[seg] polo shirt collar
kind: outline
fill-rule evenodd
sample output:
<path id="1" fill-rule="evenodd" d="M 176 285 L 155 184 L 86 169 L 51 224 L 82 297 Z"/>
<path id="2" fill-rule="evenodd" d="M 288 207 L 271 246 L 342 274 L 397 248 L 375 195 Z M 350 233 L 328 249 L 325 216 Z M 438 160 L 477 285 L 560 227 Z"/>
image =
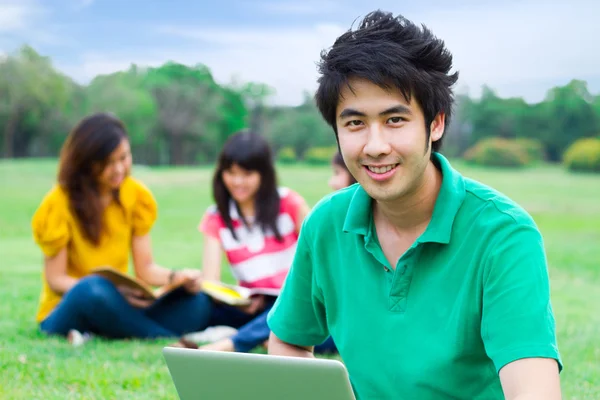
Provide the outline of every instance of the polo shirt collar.
<path id="1" fill-rule="evenodd" d="M 442 173 L 442 182 L 434 208 L 431 220 L 427 228 L 417 241 L 423 243 L 428 242 L 449 243 L 455 218 L 465 198 L 465 186 L 463 176 L 452 167 L 447 159 L 439 153 L 433 153 L 432 161 Z M 361 186 L 358 185 L 348 207 L 343 228 L 344 232 L 353 233 L 369 237 L 372 230 L 372 199 Z"/>

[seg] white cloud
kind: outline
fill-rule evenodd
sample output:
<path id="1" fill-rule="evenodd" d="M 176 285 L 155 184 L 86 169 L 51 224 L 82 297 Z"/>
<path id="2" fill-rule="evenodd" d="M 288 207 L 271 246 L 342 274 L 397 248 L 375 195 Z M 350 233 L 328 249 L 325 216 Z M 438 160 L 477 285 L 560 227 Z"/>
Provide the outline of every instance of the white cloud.
<path id="1" fill-rule="evenodd" d="M 105 74 L 127 69 L 132 62 L 142 66 L 156 66 L 170 60 L 189 65 L 200 63 L 207 65 L 218 82 L 229 83 L 234 77 L 244 81 L 253 81 L 265 83 L 275 88 L 277 92 L 271 100 L 278 104 L 297 104 L 301 102 L 304 90 L 314 90 L 316 86 L 317 71 L 316 64 L 321 49 L 330 45 L 343 30 L 337 25 L 319 25 L 303 29 L 269 30 L 198 29 L 169 26 L 158 28 L 161 34 L 190 39 L 198 44 L 183 50 L 155 50 L 150 54 L 142 54 L 137 57 L 105 54 L 88 54 L 83 56 L 79 64 L 57 66 L 79 82 L 87 82 L 98 74 Z M 211 44 L 207 49 L 206 43 Z"/>
<path id="2" fill-rule="evenodd" d="M 76 81 L 82 84 L 87 84 L 97 76 L 109 74 L 119 71 L 123 71 L 129 69 L 132 64 L 136 64 L 142 66 L 156 67 L 164 63 L 168 59 L 160 57 L 154 58 L 142 56 L 132 60 L 131 57 L 119 56 L 97 53 L 86 53 L 81 56 L 79 63 L 56 63 L 55 67 L 72 78 Z"/>
<path id="3" fill-rule="evenodd" d="M 35 47 L 40 44 L 55 45 L 62 45 L 71 41 L 63 35 L 59 35 L 56 31 L 56 27 L 49 23 L 49 13 L 39 0 L 0 0 L 0 46 L 7 50 L 12 50 L 16 46 L 26 43 Z"/>
<path id="4" fill-rule="evenodd" d="M 490 5 L 455 10 L 429 11 L 418 15 L 418 21 L 426 24 L 439 37 L 443 39 L 454 56 L 454 65 L 461 75 L 460 82 L 476 88 L 483 84 L 501 88 L 500 95 L 522 95 L 531 100 L 540 100 L 549 87 L 541 88 L 539 82 L 561 82 L 572 79 L 598 76 L 600 69 L 600 53 L 596 51 L 600 28 L 596 20 L 600 10 L 600 3 L 579 0 L 579 5 L 572 2 L 559 2 L 541 4 L 534 2 L 506 5 L 500 2 Z"/>
<path id="5" fill-rule="evenodd" d="M 444 39 L 454 56 L 454 67 L 460 71 L 459 88 L 465 85 L 476 91 L 485 83 L 497 89 L 502 96 L 522 96 L 531 101 L 539 101 L 551 86 L 564 83 L 573 78 L 597 77 L 600 83 L 600 52 L 596 51 L 596 38 L 600 37 L 600 25 L 596 25 L 595 16 L 600 14 L 600 2 L 582 0 L 566 3 L 529 1 L 525 2 L 503 3 L 499 2 L 466 6 L 440 4 L 436 7 L 420 7 L 423 11 L 406 16 L 431 28 L 435 34 Z M 83 55 L 79 64 L 64 66 L 64 70 L 80 81 L 86 81 L 97 75 L 125 69 L 132 63 L 155 66 L 171 60 L 190 65 L 198 63 L 207 64 L 219 82 L 227 83 L 235 76 L 244 81 L 256 81 L 272 85 L 278 92 L 272 100 L 280 104 L 296 104 L 301 101 L 303 90 L 313 91 L 316 87 L 317 72 L 316 65 L 321 50 L 332 45 L 335 39 L 354 22 L 350 19 L 341 25 L 334 23 L 291 28 L 186 27 L 171 25 L 158 28 L 159 34 L 177 39 L 171 48 L 154 49 L 147 53 L 93 54 Z M 273 12 L 286 13 L 301 12 L 302 6 L 300 2 L 277 3 L 261 3 Z M 352 11 L 357 15 L 365 15 L 364 4 Z M 304 9 L 308 14 L 310 6 Z"/>
<path id="6" fill-rule="evenodd" d="M 41 13 L 41 9 L 35 2 L 31 1 L 0 0 L 0 33 L 11 33 L 25 31 L 31 24 L 31 22 L 38 19 Z"/>
<path id="7" fill-rule="evenodd" d="M 550 2 L 542 3 L 534 1 L 505 4 L 499 2 L 458 7 L 428 7 L 422 12 L 407 16 L 415 21 L 424 23 L 444 40 L 454 55 L 454 67 L 460 71 L 459 87 L 468 86 L 478 92 L 483 83 L 492 86 L 503 96 L 522 96 L 531 101 L 540 101 L 551 85 L 562 84 L 573 78 L 598 77 L 600 69 L 600 52 L 595 51 L 597 38 L 600 34 L 600 27 L 595 20 L 600 11 L 600 3 L 584 0 L 577 3 Z M 313 90 L 316 86 L 316 62 L 322 49 L 330 46 L 338 35 L 347 29 L 353 21 L 348 21 L 346 25 L 322 25 L 300 29 L 261 30 L 198 29 L 175 27 L 162 27 L 162 33 L 195 40 L 200 44 L 211 44 L 210 50 L 199 47 L 197 61 L 209 65 L 217 78 L 227 79 L 232 75 L 240 75 L 243 79 L 262 81 L 274 86 L 278 92 L 275 101 L 287 104 L 300 102 L 302 90 Z M 303 3 L 263 3 L 275 11 L 301 11 Z M 363 10 L 356 10 L 357 15 L 364 15 Z M 312 9 L 312 4 L 308 4 L 305 11 Z"/>

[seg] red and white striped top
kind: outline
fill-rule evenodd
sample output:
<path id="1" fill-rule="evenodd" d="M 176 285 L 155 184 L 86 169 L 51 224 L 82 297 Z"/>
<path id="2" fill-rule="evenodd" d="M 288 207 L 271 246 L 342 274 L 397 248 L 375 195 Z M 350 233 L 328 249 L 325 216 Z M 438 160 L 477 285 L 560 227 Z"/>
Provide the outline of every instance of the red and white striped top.
<path id="1" fill-rule="evenodd" d="M 250 230 L 245 226 L 239 215 L 233 202 L 230 206 L 230 213 L 234 229 L 238 238 L 236 241 L 222 219 L 215 205 L 211 206 L 204 215 L 198 229 L 203 233 L 219 239 L 232 269 L 233 274 L 240 286 L 252 288 L 270 288 L 281 289 L 292 263 L 298 238 L 296 230 L 298 214 L 304 200 L 299 194 L 287 188 L 278 188 L 281 200 L 277 226 L 284 241 L 278 242 L 272 232 L 263 233 L 262 229 L 258 226 L 253 226 Z"/>

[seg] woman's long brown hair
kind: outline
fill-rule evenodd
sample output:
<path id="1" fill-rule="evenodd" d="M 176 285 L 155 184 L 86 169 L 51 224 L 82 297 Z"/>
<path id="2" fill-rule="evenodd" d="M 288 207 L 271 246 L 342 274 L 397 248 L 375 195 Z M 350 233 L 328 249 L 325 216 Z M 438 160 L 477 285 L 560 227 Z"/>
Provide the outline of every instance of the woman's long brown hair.
<path id="1" fill-rule="evenodd" d="M 58 182 L 67 193 L 72 211 L 75 215 L 86 238 L 96 245 L 99 243 L 103 225 L 103 207 L 101 203 L 99 187 L 97 182 L 98 176 L 104 169 L 111 154 L 127 136 L 126 130 L 122 122 L 115 117 L 109 114 L 100 113 L 89 116 L 80 121 L 70 133 L 61 149 Z"/>

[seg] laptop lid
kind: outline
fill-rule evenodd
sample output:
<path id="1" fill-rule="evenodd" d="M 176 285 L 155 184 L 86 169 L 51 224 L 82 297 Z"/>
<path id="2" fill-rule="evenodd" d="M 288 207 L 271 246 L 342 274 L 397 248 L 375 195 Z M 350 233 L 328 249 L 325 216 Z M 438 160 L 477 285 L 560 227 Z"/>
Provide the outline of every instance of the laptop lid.
<path id="1" fill-rule="evenodd" d="M 165 347 L 162 352 L 180 400 L 230 400 L 254 399 L 267 400 L 355 400 L 346 368 L 340 361 L 327 359 L 312 359 L 292 357 L 272 356 L 263 354 L 207 351 L 181 348 Z"/>

